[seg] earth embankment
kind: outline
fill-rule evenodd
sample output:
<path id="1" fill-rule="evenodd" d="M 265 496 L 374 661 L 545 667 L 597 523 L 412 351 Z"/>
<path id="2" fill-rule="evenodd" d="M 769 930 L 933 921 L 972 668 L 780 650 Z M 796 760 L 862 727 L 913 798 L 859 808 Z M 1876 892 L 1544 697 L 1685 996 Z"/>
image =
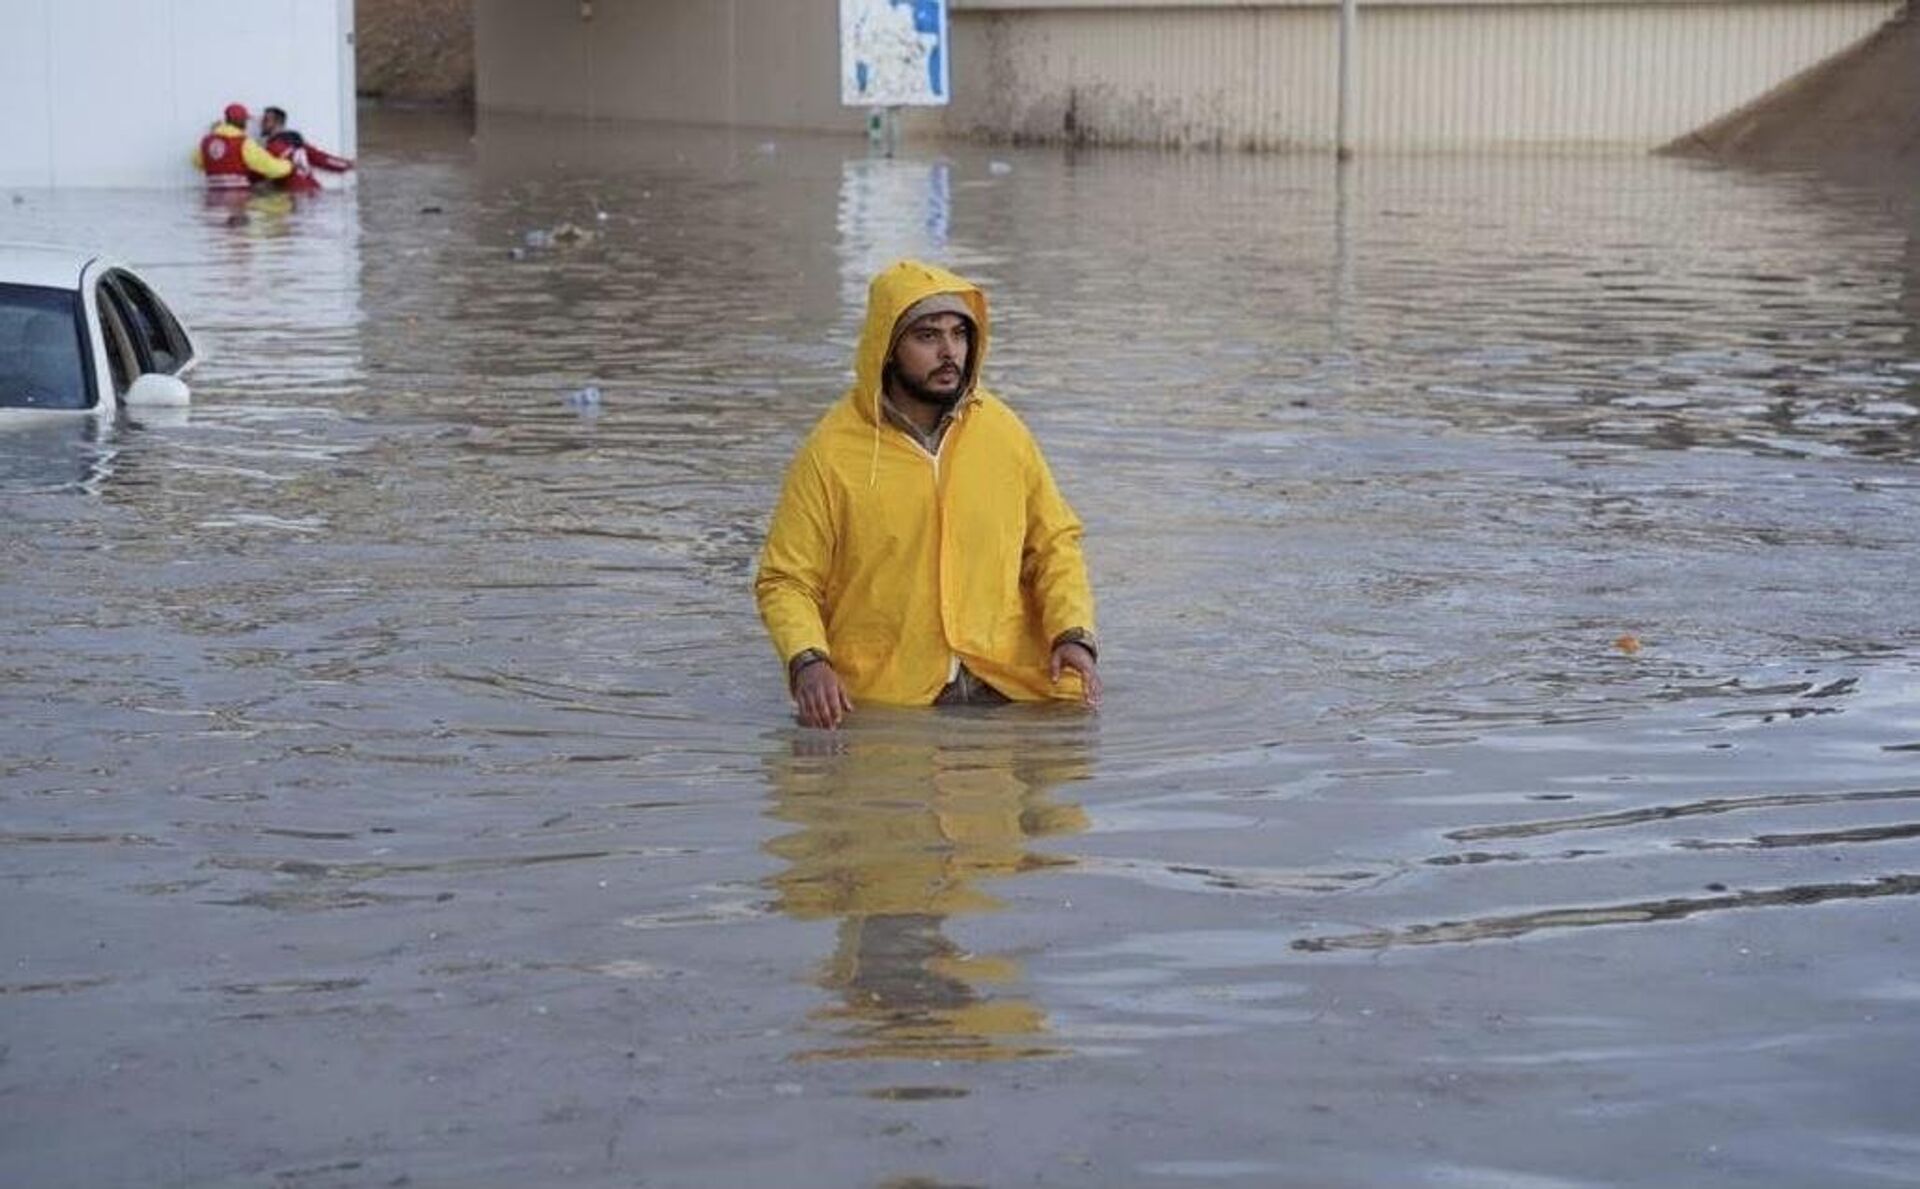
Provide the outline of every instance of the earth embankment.
<path id="1" fill-rule="evenodd" d="M 1762 97 L 1663 147 L 1663 152 L 1712 158 L 1736 164 L 1775 168 L 1810 168 L 1851 175 L 1920 176 L 1920 21 L 1910 0 L 1904 9 L 1880 29 L 1852 47 L 1789 80 Z"/>
<path id="2" fill-rule="evenodd" d="M 472 104 L 474 89 L 473 25 L 471 0 L 356 0 L 357 91 L 363 97 L 398 103 L 463 106 Z"/>

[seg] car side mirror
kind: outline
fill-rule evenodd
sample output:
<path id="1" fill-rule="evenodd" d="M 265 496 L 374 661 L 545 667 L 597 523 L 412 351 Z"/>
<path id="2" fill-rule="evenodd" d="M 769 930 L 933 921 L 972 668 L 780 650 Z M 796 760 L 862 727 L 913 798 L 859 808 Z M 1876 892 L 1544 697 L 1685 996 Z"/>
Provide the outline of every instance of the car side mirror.
<path id="1" fill-rule="evenodd" d="M 188 385 L 176 376 L 157 373 L 148 373 L 138 376 L 125 394 L 125 403 L 131 406 L 181 407 L 190 404 L 190 391 Z"/>

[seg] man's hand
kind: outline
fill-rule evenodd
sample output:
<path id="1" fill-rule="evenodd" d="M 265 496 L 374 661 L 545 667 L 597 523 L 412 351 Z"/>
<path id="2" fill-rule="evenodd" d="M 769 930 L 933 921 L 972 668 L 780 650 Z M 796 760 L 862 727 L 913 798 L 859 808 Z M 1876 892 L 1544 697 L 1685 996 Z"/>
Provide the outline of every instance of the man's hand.
<path id="1" fill-rule="evenodd" d="M 793 695 L 798 708 L 799 721 L 804 726 L 836 729 L 846 713 L 854 709 L 853 703 L 830 661 L 823 660 L 810 663 L 800 670 L 794 682 Z"/>
<path id="2" fill-rule="evenodd" d="M 1081 643 L 1069 641 L 1055 646 L 1051 651 L 1050 676 L 1055 685 L 1059 682 L 1064 671 L 1071 669 L 1081 677 L 1084 691 L 1083 700 L 1088 707 L 1097 707 L 1101 699 L 1101 683 L 1096 670 L 1096 658 L 1092 651 Z"/>

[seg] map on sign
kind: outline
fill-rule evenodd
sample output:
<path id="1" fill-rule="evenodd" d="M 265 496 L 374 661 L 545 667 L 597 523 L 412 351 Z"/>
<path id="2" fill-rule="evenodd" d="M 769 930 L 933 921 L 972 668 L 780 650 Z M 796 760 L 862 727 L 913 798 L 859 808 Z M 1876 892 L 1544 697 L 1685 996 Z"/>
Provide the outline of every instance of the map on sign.
<path id="1" fill-rule="evenodd" d="M 948 39 L 946 0 L 840 0 L 842 105 L 872 107 L 945 105 L 949 102 Z"/>

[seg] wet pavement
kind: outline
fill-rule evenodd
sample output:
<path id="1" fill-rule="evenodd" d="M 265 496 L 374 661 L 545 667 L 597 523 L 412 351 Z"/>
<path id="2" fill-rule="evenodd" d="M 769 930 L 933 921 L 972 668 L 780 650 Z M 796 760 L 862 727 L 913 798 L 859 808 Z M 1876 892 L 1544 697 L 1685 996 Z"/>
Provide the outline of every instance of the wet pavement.
<path id="1" fill-rule="evenodd" d="M 147 272 L 210 349 L 185 420 L 0 432 L 0 912 L 0 1156 L 10 1184 L 41 1186 L 1454 1185 L 1920 1185 L 1920 606 L 1920 238 L 1911 196 L 1636 157 L 1381 158 L 1339 175 L 1319 159 L 921 146 L 890 162 L 848 139 L 371 113 L 359 190 L 228 218 L 188 193 L 26 192 L 0 206 L 0 237 L 103 243 Z M 1034 427 L 1082 517 L 1102 617 L 1104 710 L 862 711 L 837 739 L 795 728 L 748 590 L 759 537 L 790 450 L 845 381 L 867 275 L 900 253 L 936 257 L 987 285 L 997 310 L 988 378 Z"/>

